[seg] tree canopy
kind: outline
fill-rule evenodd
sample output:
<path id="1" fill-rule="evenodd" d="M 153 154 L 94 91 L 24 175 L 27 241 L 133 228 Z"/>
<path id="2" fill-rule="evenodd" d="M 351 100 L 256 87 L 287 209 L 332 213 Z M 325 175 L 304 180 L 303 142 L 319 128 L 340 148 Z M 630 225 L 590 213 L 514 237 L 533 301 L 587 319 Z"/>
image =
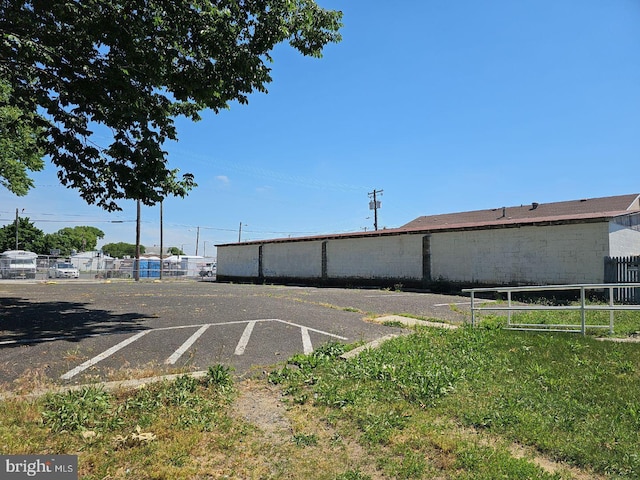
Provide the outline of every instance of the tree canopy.
<path id="1" fill-rule="evenodd" d="M 68 227 L 61 229 L 57 232 L 52 234 L 45 234 L 45 241 L 46 251 L 47 255 L 51 250 L 60 250 L 60 256 L 70 256 L 72 251 L 81 252 L 94 250 L 96 248 L 98 239 L 104 238 L 104 232 L 95 227 L 87 226 L 78 226 L 74 227 Z"/>
<path id="2" fill-rule="evenodd" d="M 67 257 L 71 255 L 72 251 L 81 252 L 95 250 L 98 239 L 104 238 L 104 232 L 95 227 L 87 226 L 66 227 L 52 234 L 46 234 L 35 226 L 28 218 L 19 217 L 18 222 L 18 249 L 30 251 L 42 255 L 49 255 L 52 250 L 60 250 L 60 256 Z M 0 252 L 16 249 L 16 238 L 15 221 L 0 228 Z"/>
<path id="3" fill-rule="evenodd" d="M 112 257 L 117 258 L 122 258 L 126 256 L 132 257 L 132 258 L 136 256 L 136 246 L 137 245 L 123 242 L 119 242 L 117 243 L 111 243 L 103 245 L 102 249 L 103 253 Z M 140 245 L 140 252 L 141 254 L 145 253 L 146 248 L 142 245 Z"/>
<path id="4" fill-rule="evenodd" d="M 9 84 L 9 104 L 24 114 L 34 132 L 43 132 L 47 139 L 45 152 L 56 166 L 61 184 L 77 189 L 84 200 L 110 211 L 119 209 L 118 200 L 137 199 L 150 206 L 169 195 L 184 196 L 193 184 L 193 176 L 187 174 L 179 178 L 177 170 L 169 168 L 164 142 L 178 139 L 174 119 L 180 115 L 197 121 L 206 108 L 218 112 L 234 101 L 245 104 L 251 92 L 265 92 L 270 80 L 270 53 L 276 45 L 286 41 L 302 54 L 319 57 L 326 43 L 340 41 L 341 12 L 323 9 L 312 0 L 33 0 L 27 1 L 5 0 L 0 3 L 0 80 Z M 94 133 L 101 124 L 111 132 L 110 145 L 100 145 Z"/>
<path id="5" fill-rule="evenodd" d="M 25 112 L 16 107 L 9 104 L 11 89 L 9 85 L 0 78 L 0 184 L 19 196 L 26 195 L 29 189 L 34 186 L 28 172 L 42 170 L 44 163 L 42 158 L 43 154 L 44 130 L 35 124 L 36 116 L 29 112 Z"/>
<path id="6" fill-rule="evenodd" d="M 21 250 L 25 250 L 40 254 L 45 252 L 45 235 L 43 231 L 39 229 L 26 217 L 20 217 L 18 220 L 18 245 L 16 249 L 16 226 L 15 221 L 0 228 L 0 252 L 17 249 Z"/>

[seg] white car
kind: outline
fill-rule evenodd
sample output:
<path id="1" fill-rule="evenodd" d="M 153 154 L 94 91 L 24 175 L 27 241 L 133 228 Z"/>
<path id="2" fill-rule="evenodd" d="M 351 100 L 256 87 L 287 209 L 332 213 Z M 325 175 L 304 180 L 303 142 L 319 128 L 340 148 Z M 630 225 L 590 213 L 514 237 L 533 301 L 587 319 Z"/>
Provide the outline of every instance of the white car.
<path id="1" fill-rule="evenodd" d="M 205 277 L 213 277 L 216 273 L 216 264 L 214 263 L 206 263 L 201 269 L 199 273 L 200 276 Z"/>
<path id="2" fill-rule="evenodd" d="M 51 278 L 79 278 L 79 271 L 73 264 L 66 262 L 58 262 L 49 268 L 48 277 Z"/>

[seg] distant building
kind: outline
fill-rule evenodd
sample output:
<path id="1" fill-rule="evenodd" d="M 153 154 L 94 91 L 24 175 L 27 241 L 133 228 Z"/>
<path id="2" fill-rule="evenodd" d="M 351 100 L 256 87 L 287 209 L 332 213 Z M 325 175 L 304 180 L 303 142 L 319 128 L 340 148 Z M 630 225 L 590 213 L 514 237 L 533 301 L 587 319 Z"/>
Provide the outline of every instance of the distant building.
<path id="1" fill-rule="evenodd" d="M 98 251 L 91 251 L 87 252 L 75 253 L 70 258 L 70 262 L 81 272 L 93 272 L 98 273 L 110 270 L 114 270 L 116 268 L 115 259 Z"/>
<path id="2" fill-rule="evenodd" d="M 606 257 L 640 256 L 640 207 L 639 194 L 617 196 L 550 203 L 533 203 L 525 205 L 420 217 L 399 228 L 365 232 L 257 241 L 218 245 L 217 275 L 219 281 L 253 281 L 279 283 L 293 282 L 318 284 L 387 285 L 398 284 L 427 287 L 438 282 L 447 282 L 464 285 L 515 285 L 538 284 L 603 283 Z"/>

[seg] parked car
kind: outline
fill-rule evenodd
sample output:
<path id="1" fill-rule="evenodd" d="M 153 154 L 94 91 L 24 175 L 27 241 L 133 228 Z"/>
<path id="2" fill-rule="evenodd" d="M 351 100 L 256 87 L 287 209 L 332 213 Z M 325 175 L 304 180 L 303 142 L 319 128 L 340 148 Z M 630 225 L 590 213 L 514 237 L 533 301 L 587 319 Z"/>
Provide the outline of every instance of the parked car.
<path id="1" fill-rule="evenodd" d="M 51 278 L 79 278 L 79 271 L 73 264 L 66 262 L 58 262 L 49 268 L 48 277 Z"/>
<path id="2" fill-rule="evenodd" d="M 200 276 L 205 277 L 213 277 L 216 273 L 216 264 L 214 263 L 206 263 L 201 269 L 199 273 Z"/>

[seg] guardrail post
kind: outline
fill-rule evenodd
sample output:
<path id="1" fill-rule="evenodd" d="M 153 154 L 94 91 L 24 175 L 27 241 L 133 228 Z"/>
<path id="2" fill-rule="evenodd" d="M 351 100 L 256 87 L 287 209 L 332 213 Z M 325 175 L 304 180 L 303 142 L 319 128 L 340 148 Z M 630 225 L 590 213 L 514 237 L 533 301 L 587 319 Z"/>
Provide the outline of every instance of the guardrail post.
<path id="1" fill-rule="evenodd" d="M 474 292 L 472 289 L 470 292 L 470 297 L 471 317 L 471 323 L 474 328 L 475 326 L 475 317 L 474 298 Z"/>
<path id="2" fill-rule="evenodd" d="M 585 300 L 585 287 L 581 285 L 580 289 L 581 301 L 581 331 L 584 337 L 585 334 L 586 336 L 586 321 Z"/>
<path id="3" fill-rule="evenodd" d="M 609 331 L 610 335 L 613 335 L 614 331 L 614 311 L 612 307 L 613 307 L 614 303 L 614 295 L 613 291 L 614 289 L 613 287 L 609 287 L 609 306 L 611 307 L 609 312 L 610 320 Z"/>

